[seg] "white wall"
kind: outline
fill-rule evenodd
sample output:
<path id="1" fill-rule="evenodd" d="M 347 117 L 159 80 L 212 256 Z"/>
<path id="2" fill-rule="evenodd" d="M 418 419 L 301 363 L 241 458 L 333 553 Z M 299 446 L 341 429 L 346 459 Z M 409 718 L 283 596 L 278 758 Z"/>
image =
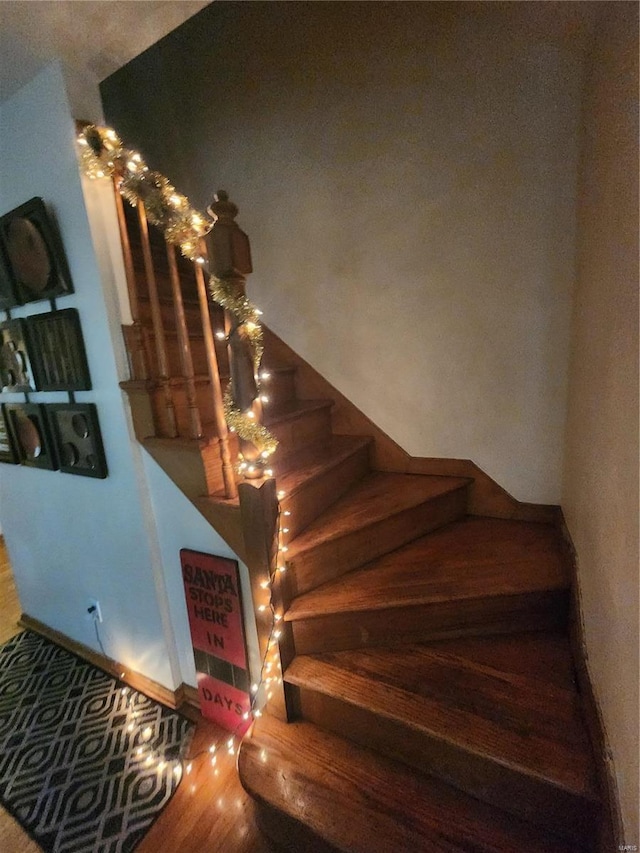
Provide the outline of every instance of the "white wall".
<path id="1" fill-rule="evenodd" d="M 183 682 L 196 687 L 196 674 L 190 638 L 189 627 L 180 564 L 179 551 L 184 548 L 231 559 L 238 561 L 249 665 L 254 681 L 258 678 L 261 667 L 248 568 L 228 546 L 225 542 L 148 454 L 144 454 L 144 465 L 150 491 L 157 527 L 157 533 L 163 562 L 172 624 L 175 629 L 177 646 L 180 658 L 180 668 Z"/>
<path id="2" fill-rule="evenodd" d="M 215 3 L 101 85 L 107 119 L 201 207 L 210 201 L 216 188 L 225 187 L 240 207 L 239 221 L 252 239 L 254 270 L 248 289 L 265 313 L 265 322 L 413 455 L 470 458 L 521 500 L 559 503 L 567 372 L 570 302 L 574 262 L 574 218 L 582 55 L 582 4 L 370 3 Z"/>
<path id="3" fill-rule="evenodd" d="M 3 213 L 39 194 L 55 212 L 76 292 L 58 300 L 58 307 L 78 307 L 94 390 L 77 394 L 77 400 L 97 403 L 109 471 L 107 480 L 97 480 L 20 466 L 0 465 L 0 513 L 23 612 L 76 640 L 98 650 L 93 624 L 85 612 L 89 597 L 99 598 L 105 620 L 100 628 L 107 654 L 169 687 L 179 684 L 174 652 L 166 638 L 157 579 L 153 574 L 149 521 L 145 514 L 143 485 L 137 475 L 123 398 L 119 388 L 117 327 L 110 302 L 106 304 L 83 198 L 74 145 L 74 131 L 60 67 L 54 63 L 0 107 L 1 174 L 0 203 Z M 14 312 L 23 315 L 48 310 L 48 304 L 34 303 Z M 63 394 L 33 394 L 34 403 L 66 398 Z"/>
<path id="4" fill-rule="evenodd" d="M 639 406 L 638 391 L 638 6 L 630 3 L 612 3 L 597 28 L 597 38 L 585 95 L 585 142 L 580 185 L 578 275 L 573 318 L 569 402 L 566 441 L 566 459 L 562 505 L 577 552 L 582 613 L 590 673 L 602 711 L 615 766 L 627 844 L 638 844 L 639 769 L 638 762 L 639 701 L 638 681 L 639 573 L 638 434 Z"/>
<path id="5" fill-rule="evenodd" d="M 91 392 L 77 392 L 77 400 L 97 403 L 109 470 L 107 480 L 96 480 L 18 466 L 0 465 L 0 515 L 23 612 L 78 641 L 100 651 L 86 607 L 89 597 L 100 600 L 104 621 L 99 630 L 107 655 L 173 689 L 183 682 L 196 686 L 195 671 L 179 561 L 181 547 L 236 559 L 237 557 L 134 439 L 127 401 L 117 383 L 128 376 L 121 324 L 131 322 L 113 195 L 108 182 L 81 181 L 76 160 L 73 126 L 60 67 L 55 63 L 0 108 L 3 159 L 0 165 L 0 205 L 4 213 L 38 193 L 55 211 L 76 292 L 59 300 L 59 306 L 79 308 L 93 386 Z M 247 567 L 240 565 L 250 663 L 255 674 L 260 666 Z M 48 304 L 36 303 L 12 310 L 14 317 L 48 310 Z M 34 402 L 67 401 L 66 393 L 30 395 Z M 3 401 L 22 401 L 22 395 L 4 395 Z M 46 134 L 41 126 L 46 115 Z"/>

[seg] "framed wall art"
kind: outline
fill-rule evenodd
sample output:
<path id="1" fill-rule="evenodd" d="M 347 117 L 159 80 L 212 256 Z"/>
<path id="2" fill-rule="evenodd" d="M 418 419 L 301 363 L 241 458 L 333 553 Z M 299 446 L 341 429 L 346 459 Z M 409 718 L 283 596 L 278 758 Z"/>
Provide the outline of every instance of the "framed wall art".
<path id="1" fill-rule="evenodd" d="M 0 391 L 5 392 L 29 392 L 35 390 L 35 383 L 30 360 L 26 324 L 21 318 L 0 323 Z"/>
<path id="2" fill-rule="evenodd" d="M 92 404 L 69 403 L 67 404 L 47 404 L 46 409 L 53 443 L 59 464 L 59 470 L 65 473 L 105 479 L 108 474 L 96 407 Z"/>
<path id="3" fill-rule="evenodd" d="M 18 459 L 9 432 L 5 418 L 4 407 L 0 408 L 0 462 L 15 464 L 18 464 Z"/>
<path id="4" fill-rule="evenodd" d="M 45 406 L 38 404 L 5 404 L 4 409 L 9 434 L 19 462 L 24 465 L 52 470 L 57 470 L 57 460 L 51 439 L 46 413 Z"/>
<path id="5" fill-rule="evenodd" d="M 10 280 L 5 298 L 9 298 L 12 290 L 20 304 L 53 298 L 74 292 L 62 244 L 55 224 L 41 198 L 35 197 L 0 218 L 0 245 Z"/>
<path id="6" fill-rule="evenodd" d="M 57 311 L 34 315 L 26 318 L 32 365 L 37 389 L 43 391 L 65 390 L 70 391 L 91 390 L 91 381 L 88 368 L 81 327 L 77 309 L 70 308 Z"/>

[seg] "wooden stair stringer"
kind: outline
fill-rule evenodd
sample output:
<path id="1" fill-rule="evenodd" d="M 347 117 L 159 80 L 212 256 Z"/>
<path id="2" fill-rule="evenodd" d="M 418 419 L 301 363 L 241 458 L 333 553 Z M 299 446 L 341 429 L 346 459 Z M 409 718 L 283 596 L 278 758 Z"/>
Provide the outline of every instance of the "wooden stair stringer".
<path id="1" fill-rule="evenodd" d="M 374 438 L 375 448 L 372 463 L 374 470 L 435 476 L 466 477 L 473 481 L 470 491 L 468 512 L 473 515 L 553 523 L 559 523 L 558 507 L 554 505 L 533 504 L 519 501 L 511 495 L 475 463 L 471 460 L 424 457 L 413 457 L 408 453 L 303 358 L 287 345 L 277 334 L 263 325 L 265 344 L 272 357 L 284 364 L 296 366 L 296 383 L 300 397 L 325 398 L 334 400 L 333 418 L 334 432 L 347 435 L 369 435 Z"/>

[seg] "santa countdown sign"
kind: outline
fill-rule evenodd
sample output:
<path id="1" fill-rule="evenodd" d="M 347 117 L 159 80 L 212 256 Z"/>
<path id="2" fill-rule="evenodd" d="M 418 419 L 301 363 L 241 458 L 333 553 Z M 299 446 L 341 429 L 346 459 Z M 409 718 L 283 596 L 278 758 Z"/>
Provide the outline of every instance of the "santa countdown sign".
<path id="1" fill-rule="evenodd" d="M 240 591 L 238 563 L 233 560 L 189 550 L 181 549 L 180 555 L 192 642 L 194 647 L 206 653 L 246 670 L 247 664 Z"/>
<path id="2" fill-rule="evenodd" d="M 201 711 L 203 716 L 216 722 L 228 730 L 240 735 L 244 733 L 251 723 L 250 715 L 251 701 L 249 694 L 204 673 L 198 672 L 197 676 L 198 692 Z"/>

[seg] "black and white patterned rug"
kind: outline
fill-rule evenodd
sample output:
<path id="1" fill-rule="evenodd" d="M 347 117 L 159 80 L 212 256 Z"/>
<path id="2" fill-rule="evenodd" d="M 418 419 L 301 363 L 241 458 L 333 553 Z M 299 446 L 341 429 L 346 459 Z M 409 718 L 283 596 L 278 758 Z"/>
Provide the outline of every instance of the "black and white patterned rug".
<path id="1" fill-rule="evenodd" d="M 128 853 L 134 849 L 176 790 L 182 774 L 181 759 L 193 735 L 193 724 L 175 712 L 130 689 L 102 671 L 34 633 L 24 631 L 0 648 L 0 801 L 47 853 Z"/>

